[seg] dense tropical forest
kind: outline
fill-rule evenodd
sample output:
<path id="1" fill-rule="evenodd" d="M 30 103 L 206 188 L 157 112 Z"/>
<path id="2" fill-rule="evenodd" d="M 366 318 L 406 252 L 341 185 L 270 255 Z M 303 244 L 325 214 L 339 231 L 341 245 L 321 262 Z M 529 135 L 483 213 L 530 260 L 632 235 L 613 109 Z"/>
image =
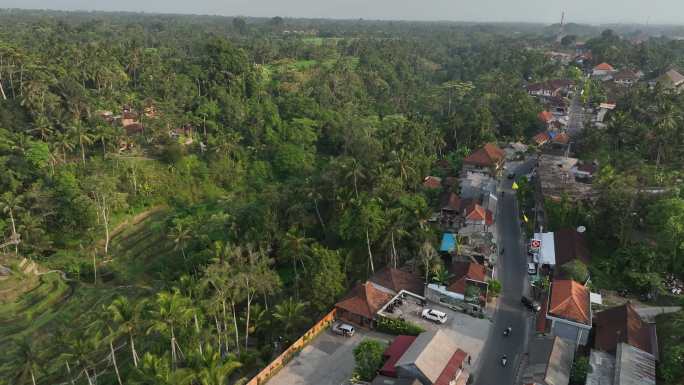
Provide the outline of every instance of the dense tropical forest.
<path id="1" fill-rule="evenodd" d="M 319 318 L 352 285 L 388 263 L 413 263 L 438 236 L 427 224 L 436 198 L 421 188 L 423 176 L 456 174 L 463 156 L 487 141 L 527 140 L 541 129 L 537 116 L 542 107 L 524 90 L 524 82 L 571 76 L 566 68 L 547 59 L 539 47 L 552 43 L 543 26 L 225 18 L 221 17 L 13 11 L 0 11 L 0 263 L 4 267 L 0 290 L 0 384 L 119 384 L 238 383 L 248 379 Z M 684 276 L 684 203 L 681 193 L 684 158 L 683 96 L 639 87 L 625 97 L 607 132 L 590 132 L 579 145 L 582 158 L 602 160 L 598 200 L 592 207 L 560 207 L 560 221 L 581 223 L 595 230 L 592 240 L 602 250 L 592 271 L 605 286 L 637 282 L 639 290 L 650 291 L 667 271 Z M 588 41 L 597 57 L 656 73 L 673 64 L 684 64 L 684 43 L 660 37 L 637 47 L 606 33 Z M 639 191 L 642 186 L 664 188 L 670 193 L 646 198 Z M 450 163 L 450 171 L 434 165 L 444 158 Z"/>

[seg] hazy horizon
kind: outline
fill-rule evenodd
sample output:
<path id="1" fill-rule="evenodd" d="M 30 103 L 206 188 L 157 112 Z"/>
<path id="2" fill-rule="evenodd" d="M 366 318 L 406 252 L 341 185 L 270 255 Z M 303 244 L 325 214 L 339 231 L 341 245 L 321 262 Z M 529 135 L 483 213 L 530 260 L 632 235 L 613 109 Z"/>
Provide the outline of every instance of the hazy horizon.
<path id="1" fill-rule="evenodd" d="M 78 11 L 120 11 L 183 14 L 203 14 L 229 16 L 316 18 L 434 21 L 558 23 L 564 10 L 566 15 L 565 22 L 574 23 L 603 24 L 627 23 L 634 24 L 667 24 L 680 25 L 684 24 L 681 16 L 684 12 L 684 0 L 655 0 L 651 2 L 640 0 L 606 0 L 602 2 L 587 0 L 576 0 L 572 3 L 556 0 L 519 0 L 515 2 L 503 0 L 430 0 L 423 2 L 403 0 L 342 0 L 331 2 L 324 2 L 316 0 L 227 0 L 196 0 L 192 2 L 173 0 L 152 0 L 144 1 L 122 0 L 115 2 L 98 0 L 0 0 L 0 8 L 44 9 Z"/>

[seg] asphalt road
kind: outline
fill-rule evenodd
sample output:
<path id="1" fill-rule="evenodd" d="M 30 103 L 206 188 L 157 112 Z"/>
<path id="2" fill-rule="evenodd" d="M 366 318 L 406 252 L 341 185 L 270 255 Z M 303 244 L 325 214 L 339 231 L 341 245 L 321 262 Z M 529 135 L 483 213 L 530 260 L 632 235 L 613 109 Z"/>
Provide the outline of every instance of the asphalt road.
<path id="1" fill-rule="evenodd" d="M 499 257 L 498 267 L 498 276 L 503 288 L 497 311 L 494 316 L 492 329 L 481 355 L 478 368 L 475 373 L 475 385 L 502 385 L 515 384 L 517 371 L 523 354 L 526 350 L 533 314 L 521 305 L 520 299 L 523 293 L 529 291 L 528 278 L 526 268 L 527 259 L 524 248 L 518 217 L 517 201 L 511 188 L 512 180 L 505 180 L 503 189 L 505 193 L 503 199 L 499 202 L 501 208 L 498 219 L 498 229 L 500 236 L 500 246 L 504 247 L 505 254 Z M 529 160 L 516 168 L 516 176 L 530 172 L 534 164 L 534 160 Z M 508 337 L 503 337 L 503 332 L 509 325 L 512 329 L 512 334 Z M 501 366 L 501 357 L 505 354 L 509 360 L 506 367 Z"/>
<path id="2" fill-rule="evenodd" d="M 569 118 L 567 129 L 568 134 L 573 137 L 580 133 L 583 128 L 584 113 L 580 99 L 580 97 L 577 93 L 573 98 L 568 112 Z"/>

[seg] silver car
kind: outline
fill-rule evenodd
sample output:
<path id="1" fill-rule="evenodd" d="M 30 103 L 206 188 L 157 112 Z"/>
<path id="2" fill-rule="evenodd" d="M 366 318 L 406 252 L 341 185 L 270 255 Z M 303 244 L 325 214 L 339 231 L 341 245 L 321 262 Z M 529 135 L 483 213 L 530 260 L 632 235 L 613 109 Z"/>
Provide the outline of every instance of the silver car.
<path id="1" fill-rule="evenodd" d="M 447 314 L 443 312 L 433 309 L 424 309 L 422 312 L 422 316 L 423 318 L 437 323 L 444 324 L 447 320 Z"/>

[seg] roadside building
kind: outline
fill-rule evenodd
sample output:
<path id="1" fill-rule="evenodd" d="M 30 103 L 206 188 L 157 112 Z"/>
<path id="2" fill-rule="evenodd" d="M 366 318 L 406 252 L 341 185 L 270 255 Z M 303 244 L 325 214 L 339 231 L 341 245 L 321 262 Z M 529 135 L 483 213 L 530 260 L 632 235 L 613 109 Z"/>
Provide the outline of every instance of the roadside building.
<path id="1" fill-rule="evenodd" d="M 592 326 L 592 313 L 590 303 L 590 292 L 585 286 L 572 280 L 566 280 L 554 279 L 551 286 L 550 293 L 541 311 L 537 321 L 537 330 L 541 332 L 548 332 L 553 335 L 569 340 L 578 345 L 584 346 L 588 343 L 588 339 Z"/>
<path id="2" fill-rule="evenodd" d="M 390 377 L 382 375 L 377 375 L 373 380 L 370 385 L 422 385 L 421 382 L 416 379 L 398 378 Z"/>
<path id="3" fill-rule="evenodd" d="M 650 324 L 644 321 L 639 315 L 631 303 L 626 304 L 612 308 L 596 313 L 594 320 L 594 348 L 609 353 L 615 353 L 619 344 L 624 343 L 628 344 L 657 357 L 658 352 L 657 339 L 655 324 Z"/>
<path id="4" fill-rule="evenodd" d="M 354 287 L 347 296 L 334 306 L 337 311 L 338 317 L 352 323 L 362 326 L 373 328 L 375 325 L 376 313 L 395 296 L 387 290 L 383 290 L 377 287 L 372 283 L 367 281 Z"/>
<path id="5" fill-rule="evenodd" d="M 479 172 L 491 175 L 496 175 L 499 173 L 503 166 L 505 158 L 505 152 L 493 143 L 487 143 L 481 148 L 475 151 L 463 160 L 463 167 L 464 171 L 468 171 Z"/>
<path id="6" fill-rule="evenodd" d="M 564 195 L 572 202 L 577 202 L 589 199 L 594 195 L 590 184 L 578 182 L 572 170 L 578 163 L 578 159 L 569 157 L 549 155 L 545 154 L 540 156 L 537 171 L 537 185 L 541 197 L 559 202 Z"/>
<path id="7" fill-rule="evenodd" d="M 421 333 L 398 360 L 396 364 L 396 373 L 399 378 L 405 378 L 418 379 L 422 385 L 440 385 L 465 384 L 470 374 L 462 368 L 468 354 L 456 346 L 455 341 L 440 330 Z"/>
<path id="8" fill-rule="evenodd" d="M 540 132 L 533 137 L 532 140 L 537 146 L 542 146 L 545 144 L 550 141 L 550 137 L 548 133 L 546 132 Z"/>
<path id="9" fill-rule="evenodd" d="M 656 361 L 653 355 L 640 349 L 624 343 L 620 343 L 617 348 L 615 364 L 615 372 L 613 385 L 656 385 Z"/>
<path id="10" fill-rule="evenodd" d="M 558 267 L 578 259 L 586 265 L 590 264 L 590 258 L 589 249 L 584 234 L 577 231 L 577 229 L 571 228 L 564 228 L 553 233 L 553 242 L 555 263 Z"/>
<path id="11" fill-rule="evenodd" d="M 556 337 L 535 337 L 530 341 L 529 348 L 529 352 L 522 375 L 522 383 L 528 385 L 568 385 L 571 371 L 574 357 L 575 346 L 572 342 Z"/>
<path id="12" fill-rule="evenodd" d="M 379 372 L 381 375 L 394 378 L 398 377 L 396 365 L 399 360 L 414 342 L 417 336 L 399 335 L 394 338 L 394 339 L 390 345 L 386 348 L 383 354 L 384 363 Z"/>

